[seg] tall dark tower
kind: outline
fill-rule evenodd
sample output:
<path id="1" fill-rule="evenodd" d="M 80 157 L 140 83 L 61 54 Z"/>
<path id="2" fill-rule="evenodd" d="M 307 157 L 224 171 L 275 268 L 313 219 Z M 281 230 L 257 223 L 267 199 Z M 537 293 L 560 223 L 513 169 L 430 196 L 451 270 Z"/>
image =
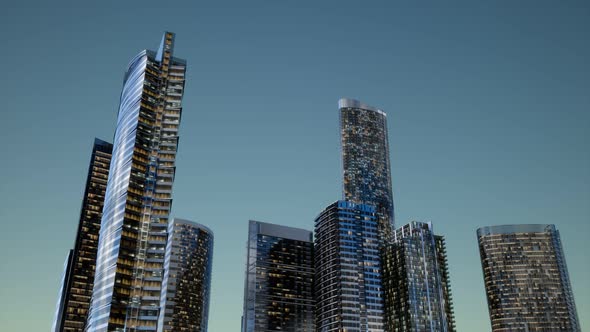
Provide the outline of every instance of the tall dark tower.
<path id="1" fill-rule="evenodd" d="M 343 194 L 344 200 L 375 206 L 379 215 L 380 231 L 387 235 L 391 234 L 394 223 L 394 210 L 388 139 L 387 118 L 384 112 L 374 107 L 366 105 L 356 100 L 350 99 L 339 99 L 343 177 Z"/>
<path id="2" fill-rule="evenodd" d="M 95 139 L 91 156 L 76 237 L 74 247 L 69 256 L 69 263 L 66 268 L 64 274 L 60 304 L 57 309 L 56 317 L 54 325 L 54 331 L 83 331 L 87 317 L 93 288 L 99 234 L 102 214 L 112 152 L 112 144 L 99 139 Z"/>
<path id="3" fill-rule="evenodd" d="M 244 302 L 242 322 L 242 332 L 261 332 L 274 331 L 297 332 L 314 332 L 314 316 L 313 279 L 314 272 L 312 232 L 306 230 L 256 221 L 250 221 L 247 246 L 247 257 Z"/>
<path id="4" fill-rule="evenodd" d="M 382 274 L 379 252 L 380 236 L 378 230 L 378 220 L 374 206 L 345 201 L 337 201 L 325 208 L 318 216 L 315 221 L 314 263 L 315 267 L 314 295 L 316 303 L 315 322 L 317 332 L 337 332 L 346 331 L 369 332 L 383 332 L 383 307 Z"/>

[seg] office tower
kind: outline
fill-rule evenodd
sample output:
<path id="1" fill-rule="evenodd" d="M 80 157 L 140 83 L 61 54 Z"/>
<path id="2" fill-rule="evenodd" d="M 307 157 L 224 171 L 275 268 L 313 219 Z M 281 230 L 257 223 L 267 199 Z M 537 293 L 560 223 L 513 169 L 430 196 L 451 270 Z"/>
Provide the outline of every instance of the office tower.
<path id="1" fill-rule="evenodd" d="M 381 284 L 381 266 L 379 256 L 379 248 L 378 219 L 376 210 L 373 206 L 340 200 L 330 205 L 315 219 L 315 241 L 314 250 L 315 272 L 315 284 L 314 288 L 316 302 L 315 325 L 318 332 L 344 331 L 357 332 L 376 332 L 383 331 L 383 308 Z"/>
<path id="2" fill-rule="evenodd" d="M 166 251 L 164 270 L 164 278 L 161 299 L 161 309 L 158 324 L 158 330 L 163 332 L 184 331 L 207 332 L 211 279 L 213 244 L 213 232 L 205 226 L 191 221 L 175 218 L 169 225 L 169 236 Z"/>
<path id="3" fill-rule="evenodd" d="M 242 332 L 251 332 L 283 331 L 292 332 L 313 332 L 313 319 L 314 303 L 312 293 L 313 289 L 313 250 L 312 233 L 306 230 L 255 221 L 250 221 L 247 246 L 247 255 L 244 302 L 242 321 Z"/>
<path id="4" fill-rule="evenodd" d="M 384 112 L 376 108 L 363 104 L 357 100 L 347 99 L 339 99 L 343 176 L 343 194 L 344 200 L 375 206 L 379 215 L 380 230 L 384 236 L 390 236 L 394 223 L 394 211 L 388 140 L 387 119 Z"/>
<path id="5" fill-rule="evenodd" d="M 114 141 L 113 153 L 102 218 L 98 250 L 94 288 L 87 328 L 88 331 L 155 331 L 157 326 L 169 214 L 172 202 L 172 188 L 175 172 L 175 163 L 178 141 L 178 128 L 182 110 L 181 103 L 185 80 L 186 62 L 173 56 L 174 34 L 166 31 L 157 52 L 144 50 L 133 58 L 124 77 Z"/>
<path id="6" fill-rule="evenodd" d="M 85 188 L 74 248 L 71 252 L 71 263 L 65 273 L 64 282 L 61 286 L 63 290 L 62 304 L 59 315 L 59 319 L 56 323 L 56 331 L 83 331 L 87 316 L 92 294 L 100 226 L 112 151 L 112 145 L 99 139 L 95 139 L 92 151 Z"/>
<path id="7" fill-rule="evenodd" d="M 481 227 L 477 232 L 492 331 L 580 331 L 578 319 L 559 233 L 555 225 L 539 224 L 522 224 Z"/>
<path id="8" fill-rule="evenodd" d="M 385 246 L 382 252 L 384 300 L 385 308 L 384 320 L 385 324 L 385 331 L 393 332 L 448 331 L 455 331 L 448 275 L 446 253 L 444 238 L 434 234 L 431 223 L 424 223 L 415 221 L 395 230 L 390 243 Z"/>

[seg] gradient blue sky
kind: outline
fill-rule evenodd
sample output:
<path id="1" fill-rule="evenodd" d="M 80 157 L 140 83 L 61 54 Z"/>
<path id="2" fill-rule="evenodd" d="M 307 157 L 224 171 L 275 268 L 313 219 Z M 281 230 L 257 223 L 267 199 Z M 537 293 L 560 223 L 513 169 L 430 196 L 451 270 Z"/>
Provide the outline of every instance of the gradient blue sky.
<path id="1" fill-rule="evenodd" d="M 2 78 L 0 82 L 2 159 L 0 177 L 0 323 L 5 331 L 44 331 L 50 328 L 63 260 L 74 239 L 93 137 L 112 140 L 123 75 L 128 61 L 143 48 L 155 49 L 165 29 L 177 32 L 176 54 L 189 62 L 174 199 L 174 215 L 201 222 L 215 230 L 215 246 L 210 331 L 239 331 L 241 316 L 247 220 L 252 219 L 312 229 L 315 215 L 327 205 L 340 198 L 341 185 L 337 101 L 342 96 L 357 98 L 388 112 L 394 190 L 398 224 L 413 219 L 433 221 L 436 231 L 447 237 L 450 269 L 457 324 L 460 331 L 490 331 L 475 229 L 485 225 L 513 223 L 556 223 L 561 233 L 582 328 L 590 328 L 590 261 L 586 249 L 590 234 L 590 42 L 590 3 L 586 1 L 482 1 L 409 3 L 345 1 L 316 3 L 303 1 L 179 2 L 165 8 L 162 1 L 83 2 L 13 1 L 0 10 Z"/>

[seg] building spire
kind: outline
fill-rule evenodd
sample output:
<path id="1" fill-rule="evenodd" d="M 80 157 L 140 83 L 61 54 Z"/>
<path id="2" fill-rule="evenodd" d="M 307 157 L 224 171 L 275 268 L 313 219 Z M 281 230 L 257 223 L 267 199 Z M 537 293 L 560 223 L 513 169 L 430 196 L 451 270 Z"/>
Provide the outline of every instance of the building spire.
<path id="1" fill-rule="evenodd" d="M 171 58 L 173 54 L 175 35 L 175 33 L 167 31 L 163 34 L 163 36 L 157 52 L 156 57 L 156 61 L 161 62 L 162 62 L 165 53 L 169 53 L 169 57 Z"/>

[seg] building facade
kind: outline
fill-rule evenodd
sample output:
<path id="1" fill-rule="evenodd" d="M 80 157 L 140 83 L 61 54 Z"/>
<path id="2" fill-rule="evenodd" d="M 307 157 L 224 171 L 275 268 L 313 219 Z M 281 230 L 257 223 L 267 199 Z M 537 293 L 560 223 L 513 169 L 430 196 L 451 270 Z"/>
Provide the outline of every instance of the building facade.
<path id="1" fill-rule="evenodd" d="M 208 228 L 200 224 L 191 221 L 175 218 L 170 224 L 168 232 L 169 236 L 166 251 L 164 270 L 164 279 L 161 298 L 161 309 L 158 324 L 158 331 L 167 332 L 187 331 L 202 332 L 207 332 L 210 295 L 213 252 L 213 232 Z"/>
<path id="2" fill-rule="evenodd" d="M 181 105 L 185 81 L 186 61 L 173 56 L 175 35 L 166 31 L 157 52 L 144 50 L 133 58 L 124 77 L 113 147 L 113 153 L 106 193 L 99 240 L 93 296 L 86 331 L 155 331 L 157 327 L 169 215 L 172 202 L 172 188 L 175 172 L 175 163 L 178 141 L 178 130 L 182 109 Z"/>
<path id="3" fill-rule="evenodd" d="M 392 332 L 419 332 L 423 331 L 438 332 L 455 331 L 445 246 L 443 237 L 434 234 L 431 223 L 412 222 L 395 230 L 391 242 L 385 246 L 382 253 L 384 298 L 385 310 L 385 331 Z"/>
<path id="4" fill-rule="evenodd" d="M 51 332 L 60 332 L 62 328 L 63 323 L 64 307 L 66 295 L 66 287 L 68 283 L 69 273 L 71 269 L 72 260 L 73 254 L 73 250 L 69 250 L 64 262 L 62 275 L 60 279 L 60 287 L 58 293 L 52 326 L 51 328 Z"/>
<path id="5" fill-rule="evenodd" d="M 377 332 L 384 331 L 380 256 L 379 252 L 380 242 L 378 227 L 379 220 L 375 207 L 342 200 L 329 205 L 315 220 L 315 240 L 314 245 L 315 279 L 314 290 L 316 302 L 315 324 L 317 332 Z"/>
<path id="6" fill-rule="evenodd" d="M 309 332 L 314 331 L 314 321 L 313 278 L 314 274 L 312 233 L 306 230 L 255 221 L 250 221 L 247 246 L 247 254 L 244 305 L 242 321 L 242 332 L 262 332 L 275 331 L 298 332 Z"/>
<path id="7" fill-rule="evenodd" d="M 93 287 L 95 272 L 95 266 L 102 213 L 112 153 L 112 144 L 95 138 L 92 151 L 78 226 L 74 247 L 71 253 L 71 263 L 65 273 L 64 282 L 61 287 L 63 291 L 62 304 L 60 308 L 59 320 L 55 322 L 55 331 L 81 332 L 84 328 L 88 314 Z"/>
<path id="8" fill-rule="evenodd" d="M 510 331 L 580 331 L 577 313 L 559 233 L 553 224 L 522 224 L 520 225 L 504 225 L 478 228 L 477 233 L 492 329 L 493 332 Z"/>
<path id="9" fill-rule="evenodd" d="M 447 323 L 447 327 L 449 332 L 457 331 L 456 326 L 451 291 L 450 276 L 448 267 L 448 263 L 446 247 L 446 242 L 444 237 L 440 235 L 434 235 L 435 239 L 436 251 L 440 276 L 441 285 L 443 293 L 444 307 Z"/>
<path id="10" fill-rule="evenodd" d="M 356 100 L 350 99 L 339 99 L 343 179 L 343 199 L 354 202 L 375 206 L 380 216 L 380 229 L 386 236 L 391 233 L 394 223 L 394 208 L 390 164 L 387 119 L 386 113 L 374 107 L 366 105 Z"/>

